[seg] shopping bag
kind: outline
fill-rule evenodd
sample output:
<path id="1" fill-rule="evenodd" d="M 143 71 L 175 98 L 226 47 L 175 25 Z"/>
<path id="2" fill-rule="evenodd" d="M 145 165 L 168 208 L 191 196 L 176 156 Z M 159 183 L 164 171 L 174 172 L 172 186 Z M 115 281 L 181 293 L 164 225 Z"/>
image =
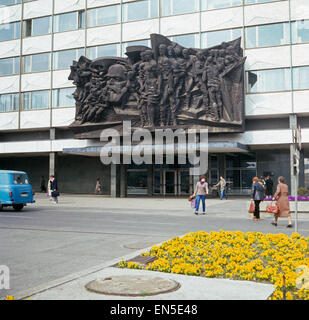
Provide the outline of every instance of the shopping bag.
<path id="1" fill-rule="evenodd" d="M 255 205 L 253 201 L 251 201 L 249 208 L 248 213 L 254 213 L 255 211 Z"/>
<path id="2" fill-rule="evenodd" d="M 278 208 L 277 204 L 273 204 L 273 201 L 271 204 L 266 207 L 266 212 L 269 213 L 278 214 L 279 212 L 279 206 Z"/>
<path id="3" fill-rule="evenodd" d="M 196 208 L 196 200 L 194 197 L 191 201 L 191 208 Z"/>

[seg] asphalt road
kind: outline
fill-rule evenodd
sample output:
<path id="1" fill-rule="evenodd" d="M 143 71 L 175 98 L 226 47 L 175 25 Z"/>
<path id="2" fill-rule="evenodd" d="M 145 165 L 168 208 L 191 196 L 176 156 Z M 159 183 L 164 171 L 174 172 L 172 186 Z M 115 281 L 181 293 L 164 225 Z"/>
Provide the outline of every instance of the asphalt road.
<path id="1" fill-rule="evenodd" d="M 59 206 L 50 204 L 46 200 L 39 202 L 34 206 L 25 207 L 24 211 L 18 213 L 8 209 L 0 213 L 0 265 L 7 265 L 10 269 L 10 290 L 0 290 L 0 297 L 17 294 L 16 293 L 100 264 L 136 251 L 138 247 L 142 248 L 189 232 L 202 230 L 209 231 L 227 230 L 258 231 L 266 233 L 283 233 L 290 234 L 295 230 L 286 228 L 287 221 L 281 220 L 277 229 L 271 225 L 271 216 L 265 215 L 259 223 L 251 220 L 248 214 L 246 202 L 234 200 L 220 201 L 208 201 L 207 214 L 196 216 L 186 206 L 180 211 L 178 203 L 173 207 L 173 199 L 166 202 L 168 209 L 164 209 L 164 202 L 156 202 L 150 199 L 131 201 L 127 208 L 125 200 L 114 205 L 107 203 L 105 207 L 100 204 L 96 208 L 93 203 L 91 207 L 79 206 L 77 197 L 75 203 Z M 309 216 L 302 215 L 299 225 L 302 235 L 309 236 Z M 141 201 L 149 201 L 148 207 L 138 205 Z"/>

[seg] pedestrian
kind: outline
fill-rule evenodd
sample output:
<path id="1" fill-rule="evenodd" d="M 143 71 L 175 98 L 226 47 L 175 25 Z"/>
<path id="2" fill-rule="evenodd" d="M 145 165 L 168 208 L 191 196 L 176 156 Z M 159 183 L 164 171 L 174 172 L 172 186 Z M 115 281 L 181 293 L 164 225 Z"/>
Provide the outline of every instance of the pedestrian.
<path id="1" fill-rule="evenodd" d="M 226 191 L 226 180 L 221 176 L 220 175 L 220 179 L 219 182 L 214 186 L 217 187 L 219 186 L 220 190 L 220 200 L 222 200 L 224 196 L 227 200 L 228 197 Z"/>
<path id="2" fill-rule="evenodd" d="M 260 202 L 264 200 L 264 190 L 263 183 L 257 178 L 259 177 L 254 177 L 252 180 L 251 197 L 251 201 L 254 201 L 255 207 L 254 215 L 253 220 L 258 221 L 260 220 L 260 207 L 259 209 Z"/>
<path id="3" fill-rule="evenodd" d="M 95 194 L 99 194 L 100 193 L 101 195 L 102 191 L 102 187 L 100 182 L 100 178 L 97 178 L 96 183 L 95 190 Z"/>
<path id="4" fill-rule="evenodd" d="M 287 217 L 288 219 L 288 223 L 287 227 L 291 229 L 292 225 L 290 213 L 290 209 L 288 195 L 288 186 L 285 182 L 285 178 L 281 175 L 278 179 L 278 183 L 277 188 L 272 200 L 274 201 L 278 196 L 277 205 L 279 209 L 279 213 L 274 215 L 274 222 L 271 223 L 275 226 L 277 226 L 277 222 L 279 217 Z"/>
<path id="5" fill-rule="evenodd" d="M 41 179 L 40 184 L 40 188 L 41 192 L 42 192 L 46 193 L 47 191 L 46 186 L 46 182 L 44 176 L 42 176 Z"/>
<path id="6" fill-rule="evenodd" d="M 269 175 L 265 178 L 266 197 L 272 197 L 273 193 L 273 182 Z"/>
<path id="7" fill-rule="evenodd" d="M 194 196 L 196 196 L 196 201 L 195 214 L 198 215 L 200 201 L 202 201 L 203 213 L 204 214 L 206 214 L 206 205 L 205 203 L 206 199 L 206 195 L 208 195 L 208 184 L 206 181 L 206 177 L 201 175 L 199 183 L 198 181 L 195 189 Z"/>
<path id="8" fill-rule="evenodd" d="M 52 192 L 51 187 L 51 178 L 49 178 L 47 185 L 47 196 L 48 196 L 50 201 L 54 200 L 53 199 L 51 193 Z"/>
<path id="9" fill-rule="evenodd" d="M 55 175 L 51 175 L 50 178 L 51 183 L 50 181 L 51 196 L 53 200 L 53 202 L 57 204 L 58 202 L 58 198 L 59 194 L 58 190 L 57 181 L 54 176 Z"/>
<path id="10" fill-rule="evenodd" d="M 260 184 L 261 182 L 264 187 L 265 185 L 265 181 L 263 176 L 261 176 L 259 180 Z"/>

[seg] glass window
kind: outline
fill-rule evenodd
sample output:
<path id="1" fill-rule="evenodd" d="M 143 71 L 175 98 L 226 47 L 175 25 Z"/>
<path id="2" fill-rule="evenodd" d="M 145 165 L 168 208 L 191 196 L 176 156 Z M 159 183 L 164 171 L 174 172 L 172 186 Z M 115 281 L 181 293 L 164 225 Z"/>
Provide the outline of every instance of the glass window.
<path id="1" fill-rule="evenodd" d="M 85 20 L 84 16 L 85 12 L 83 11 L 75 11 L 77 12 L 72 12 L 63 14 L 55 15 L 54 18 L 54 32 L 61 32 L 79 29 L 85 27 Z"/>
<path id="2" fill-rule="evenodd" d="M 127 173 L 127 194 L 137 195 L 142 194 L 140 195 L 145 194 L 144 195 L 148 193 L 148 174 L 147 170 L 128 170 Z"/>
<path id="3" fill-rule="evenodd" d="M 282 91 L 291 90 L 291 76 L 290 72 L 291 72 L 289 68 L 285 68 L 283 69 L 273 69 L 267 70 L 251 71 L 247 72 L 247 92 L 250 93 L 268 92 L 277 91 Z"/>
<path id="4" fill-rule="evenodd" d="M 119 23 L 120 21 L 120 5 L 116 5 L 114 6 L 109 6 L 93 9 L 88 10 L 87 15 L 88 13 L 88 19 L 87 24 L 88 22 L 88 27 L 102 26 L 112 24 Z"/>
<path id="5" fill-rule="evenodd" d="M 73 62 L 73 59 L 77 61 L 80 57 L 80 56 L 85 54 L 85 52 L 84 48 L 80 48 L 82 49 L 76 49 L 60 51 L 53 52 L 53 70 L 70 68 Z"/>
<path id="6" fill-rule="evenodd" d="M 3 41 L 16 39 L 20 38 L 21 27 L 21 23 L 19 22 L 13 22 L 15 23 L 1 24 L 0 25 L 0 41 Z"/>
<path id="7" fill-rule="evenodd" d="M 298 21 L 292 22 L 291 26 L 292 28 L 292 43 L 298 43 L 309 42 L 309 20 L 301 20 L 303 21 Z"/>
<path id="8" fill-rule="evenodd" d="M 109 45 L 106 45 L 93 47 L 87 48 L 87 55 L 89 59 L 94 59 L 99 57 L 110 56 L 118 56 L 119 54 L 119 44 L 113 44 Z"/>
<path id="9" fill-rule="evenodd" d="M 277 0 L 245 0 L 245 4 L 261 3 L 265 3 L 270 2 L 279 1 Z"/>
<path id="10" fill-rule="evenodd" d="M 62 107 L 68 107 L 73 106 L 75 105 L 75 101 L 73 97 L 73 94 L 75 90 L 75 88 L 63 88 L 59 89 L 56 89 L 52 90 L 52 106 L 53 108 Z"/>
<path id="11" fill-rule="evenodd" d="M 302 67 L 294 67 L 293 70 L 293 89 L 298 90 L 305 89 L 309 89 L 309 66 L 306 66 Z"/>
<path id="12" fill-rule="evenodd" d="M 183 35 L 170 37 L 171 40 L 175 42 L 176 42 L 182 46 L 189 48 L 195 48 L 199 47 L 199 34 L 186 34 L 188 35 Z"/>
<path id="13" fill-rule="evenodd" d="M 51 32 L 51 17 L 49 16 L 47 17 L 37 18 L 32 20 L 32 34 L 30 35 L 35 36 L 40 35 L 47 34 Z"/>
<path id="14" fill-rule="evenodd" d="M 153 18 L 158 16 L 158 0 L 146 0 L 142 1 L 139 1 L 127 3 L 123 4 L 123 22 Z"/>
<path id="15" fill-rule="evenodd" d="M 161 2 L 161 14 L 162 16 L 166 16 L 176 14 L 182 14 L 186 13 L 195 12 L 199 10 L 199 0 L 189 0 L 191 1 L 185 0 L 160 0 Z"/>
<path id="16" fill-rule="evenodd" d="M 218 168 L 218 157 L 216 156 L 211 156 L 210 159 L 210 167 L 213 168 Z"/>
<path id="17" fill-rule="evenodd" d="M 38 54 L 26 56 L 24 58 L 24 73 L 33 72 L 37 72 L 46 71 L 50 70 L 50 53 L 45 53 L 41 54 Z"/>
<path id="18" fill-rule="evenodd" d="M 202 34 L 202 46 L 203 48 L 207 48 L 215 46 L 221 44 L 222 42 L 226 42 L 231 41 L 240 37 L 241 37 L 242 33 L 242 28 L 239 28 L 235 29 L 223 30 L 207 32 Z"/>
<path id="19" fill-rule="evenodd" d="M 4 76 L 8 75 L 19 74 L 20 70 L 20 58 L 18 57 L 13 57 L 15 58 L 0 59 L 0 76 Z"/>
<path id="20" fill-rule="evenodd" d="M 0 112 L 4 112 L 15 111 L 19 110 L 19 93 L 13 93 L 11 94 L 0 94 Z"/>
<path id="21" fill-rule="evenodd" d="M 13 183 L 16 184 L 29 184 L 28 179 L 26 174 L 13 174 Z"/>
<path id="22" fill-rule="evenodd" d="M 290 43 L 289 23 L 277 23 L 279 24 L 259 25 L 261 26 L 250 27 L 246 28 L 246 48 L 248 48 L 274 46 L 282 45 Z"/>
<path id="23" fill-rule="evenodd" d="M 23 110 L 29 110 L 44 109 L 49 108 L 49 90 L 45 90 L 41 91 L 23 92 Z"/>
<path id="24" fill-rule="evenodd" d="M 202 0 L 202 10 L 210 9 L 223 8 L 242 5 L 242 0 Z"/>
<path id="25" fill-rule="evenodd" d="M 21 0 L 1 0 L 0 6 L 1 4 L 1 6 L 10 5 L 18 4 L 22 2 Z"/>

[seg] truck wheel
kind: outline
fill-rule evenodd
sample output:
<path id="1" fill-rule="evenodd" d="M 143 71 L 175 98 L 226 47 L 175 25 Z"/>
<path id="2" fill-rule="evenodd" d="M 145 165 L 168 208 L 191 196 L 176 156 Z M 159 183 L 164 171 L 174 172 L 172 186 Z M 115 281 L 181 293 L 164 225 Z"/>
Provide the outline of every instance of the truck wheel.
<path id="1" fill-rule="evenodd" d="M 21 211 L 23 209 L 24 205 L 22 204 L 15 204 L 14 206 L 13 204 L 13 209 L 16 211 Z"/>

